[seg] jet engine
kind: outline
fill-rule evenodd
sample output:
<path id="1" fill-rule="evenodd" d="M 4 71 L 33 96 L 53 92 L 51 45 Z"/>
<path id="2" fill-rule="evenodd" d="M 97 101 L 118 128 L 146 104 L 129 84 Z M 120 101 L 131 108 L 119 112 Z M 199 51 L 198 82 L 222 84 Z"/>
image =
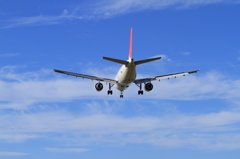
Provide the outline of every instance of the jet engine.
<path id="1" fill-rule="evenodd" d="M 150 91 L 153 89 L 153 84 L 151 83 L 146 83 L 144 87 L 145 91 L 149 92 Z"/>
<path id="2" fill-rule="evenodd" d="M 96 83 L 95 86 L 96 91 L 98 91 L 98 92 L 102 90 L 103 88 L 103 84 L 101 83 Z"/>

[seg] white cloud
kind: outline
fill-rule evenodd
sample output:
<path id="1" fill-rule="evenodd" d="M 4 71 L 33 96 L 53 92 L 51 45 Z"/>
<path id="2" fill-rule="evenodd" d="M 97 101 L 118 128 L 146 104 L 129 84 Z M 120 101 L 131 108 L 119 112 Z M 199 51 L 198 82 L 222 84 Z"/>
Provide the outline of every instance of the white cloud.
<path id="1" fill-rule="evenodd" d="M 77 148 L 64 149 L 56 148 L 43 148 L 46 150 L 50 152 L 63 153 L 79 153 L 89 151 L 89 149 Z"/>
<path id="2" fill-rule="evenodd" d="M 1 131 L 0 136 L 5 133 L 9 135 L 18 133 L 23 135 L 36 134 L 40 137 L 47 138 L 70 145 L 90 145 L 94 144 L 115 145 L 142 143 L 152 144 L 170 148 L 175 147 L 190 147 L 202 149 L 240 149 L 240 135 L 238 125 L 240 122 L 240 113 L 235 111 L 224 111 L 216 113 L 188 115 L 184 114 L 169 114 L 165 116 L 155 117 L 157 116 L 140 116 L 124 117 L 117 115 L 109 115 L 101 113 L 84 115 L 73 115 L 71 112 L 55 110 L 54 111 L 31 113 L 22 113 L 18 114 L 14 113 L 6 114 L 0 116 L 1 124 Z M 80 152 L 87 151 L 87 149 L 69 149 L 47 148 L 45 149 L 52 152 Z M 0 140 L 8 142 L 9 139 L 3 139 Z M 235 136 L 234 139 L 228 136 Z"/>
<path id="3" fill-rule="evenodd" d="M 0 106 L 3 112 L 11 108 L 16 110 L 9 113 L 0 115 L 0 141 L 5 142 L 23 142 L 26 140 L 33 140 L 36 138 L 47 138 L 68 144 L 79 145 L 103 144 L 108 145 L 119 145 L 135 143 L 143 143 L 152 144 L 164 147 L 191 147 L 201 149 L 240 149 L 240 137 L 238 125 L 240 122 L 240 112 L 235 110 L 223 111 L 214 113 L 190 115 L 186 114 L 170 114 L 166 116 L 138 116 L 126 117 L 111 114 L 113 105 L 116 109 L 116 105 L 111 102 L 98 103 L 93 99 L 119 99 L 119 95 L 115 89 L 114 96 L 106 96 L 106 89 L 102 92 L 96 92 L 93 87 L 95 83 L 88 80 L 76 79 L 73 77 L 55 73 L 51 70 L 41 70 L 34 73 L 30 72 L 16 73 L 17 67 L 8 66 L 1 69 L 0 94 L 1 102 Z M 155 88 L 152 92 L 146 93 L 142 96 L 137 95 L 138 88 L 133 85 L 124 93 L 126 100 L 134 98 L 135 100 L 142 99 L 164 99 L 187 100 L 209 99 L 216 98 L 218 99 L 239 100 L 240 92 L 240 81 L 227 78 L 216 72 L 212 71 L 207 73 L 192 74 L 185 77 L 180 77 L 176 79 L 164 80 L 154 83 Z M 36 103 L 46 103 L 53 102 L 70 101 L 74 99 L 92 99 L 94 101 L 90 103 L 80 104 L 81 107 L 87 107 L 92 111 L 81 114 L 64 111 L 58 108 L 45 109 L 40 107 L 31 113 L 32 109 L 31 105 L 37 108 Z M 78 151 L 72 149 L 65 150 L 56 148 L 48 148 L 48 151 L 63 152 Z M 229 136 L 236 136 L 235 140 L 229 139 Z M 104 105 L 106 105 L 106 110 L 102 111 Z"/>
<path id="4" fill-rule="evenodd" d="M 27 153 L 13 152 L 0 152 L 0 156 L 20 156 L 29 155 Z"/>
<path id="5" fill-rule="evenodd" d="M 15 73 L 14 69 L 17 68 L 8 66 L 0 70 L 1 74 L 0 87 L 1 91 L 0 96 L 1 101 L 0 106 L 1 109 L 13 108 L 11 109 L 27 109 L 27 107 L 35 103 L 44 102 L 61 102 L 77 99 L 113 99 L 119 98 L 119 90 L 113 89 L 114 93 L 113 96 L 106 96 L 108 87 L 106 84 L 102 92 L 96 92 L 94 88 L 96 81 L 93 81 L 74 77 L 56 73 L 51 70 L 41 70 L 34 72 Z M 145 92 L 143 96 L 138 96 L 137 93 L 138 87 L 133 84 L 124 93 L 125 99 L 132 99 L 132 97 L 139 99 L 161 99 L 184 100 L 192 100 L 217 99 L 226 99 L 230 101 L 239 100 L 240 96 L 240 80 L 230 79 L 214 71 L 203 73 L 201 71 L 196 74 L 187 75 L 186 77 L 179 77 L 168 80 L 167 79 L 153 82 L 155 88 L 150 92 Z M 143 75 L 139 74 L 138 78 L 145 77 L 152 77 L 152 75 Z M 99 77 L 104 77 L 111 78 L 103 74 Z M 113 74 L 112 78 L 114 78 Z"/>

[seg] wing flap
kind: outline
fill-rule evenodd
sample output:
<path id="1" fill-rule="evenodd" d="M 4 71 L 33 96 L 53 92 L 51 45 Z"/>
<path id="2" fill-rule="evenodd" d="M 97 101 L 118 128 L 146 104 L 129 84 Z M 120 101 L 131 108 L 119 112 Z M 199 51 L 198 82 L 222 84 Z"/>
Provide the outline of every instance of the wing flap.
<path id="1" fill-rule="evenodd" d="M 117 82 L 116 80 L 104 78 L 93 76 L 81 74 L 70 72 L 60 70 L 54 69 L 52 70 L 56 71 L 54 72 L 61 73 L 77 77 L 79 77 L 93 80 L 100 81 L 108 83 L 116 84 Z"/>
<path id="2" fill-rule="evenodd" d="M 157 80 L 169 78 L 176 78 L 178 76 L 184 76 L 188 74 L 196 73 L 197 72 L 201 70 L 196 70 L 194 71 L 184 72 L 172 74 L 159 76 L 157 76 L 152 80 Z"/>
<path id="3" fill-rule="evenodd" d="M 138 79 L 133 82 L 136 84 L 145 83 L 155 80 L 159 80 L 169 78 L 167 79 L 172 78 L 176 78 L 178 76 L 184 76 L 188 74 L 196 73 L 201 70 L 195 70 L 193 71 L 185 72 L 170 74 L 166 75 L 158 76 L 152 78 L 148 78 Z"/>

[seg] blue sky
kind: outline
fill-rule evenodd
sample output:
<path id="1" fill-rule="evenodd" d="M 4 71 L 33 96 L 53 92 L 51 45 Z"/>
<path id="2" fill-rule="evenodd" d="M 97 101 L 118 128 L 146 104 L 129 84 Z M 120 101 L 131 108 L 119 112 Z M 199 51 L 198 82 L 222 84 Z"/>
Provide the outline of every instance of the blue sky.
<path id="1" fill-rule="evenodd" d="M 0 131 L 0 158 L 37 158 L 90 158 L 117 158 L 150 158 L 154 159 L 191 158 L 228 158 L 237 159 L 240 155 L 240 69 L 240 0 L 197 0 L 193 1 L 181 0 L 127 0 L 72 1 L 34 1 L 26 0 L 20 1 L 0 1 Z M 145 92 L 143 96 L 137 96 L 138 87 L 133 84 L 124 93 L 124 98 L 120 100 L 118 91 L 114 88 L 112 97 L 107 95 L 107 87 L 101 92 L 96 92 L 94 88 L 96 82 L 55 73 L 51 69 L 58 69 L 109 78 L 114 78 L 120 65 L 103 60 L 102 56 L 124 59 L 128 59 L 129 31 L 133 26 L 133 58 L 137 60 L 159 56 L 164 57 L 158 61 L 138 66 L 138 78 L 149 77 L 192 70 L 201 69 L 199 73 L 173 79 L 153 82 L 155 88 L 150 92 Z"/>

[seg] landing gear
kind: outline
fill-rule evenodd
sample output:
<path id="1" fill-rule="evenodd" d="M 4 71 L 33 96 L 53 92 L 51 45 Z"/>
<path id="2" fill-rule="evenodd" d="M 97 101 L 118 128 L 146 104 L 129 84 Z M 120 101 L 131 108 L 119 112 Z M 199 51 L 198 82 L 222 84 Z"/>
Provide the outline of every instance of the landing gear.
<path id="1" fill-rule="evenodd" d="M 138 95 L 143 95 L 142 84 L 141 82 L 140 84 L 135 84 L 141 89 L 138 91 Z"/>
<path id="2" fill-rule="evenodd" d="M 114 84 L 109 83 L 109 89 L 107 93 L 109 96 L 109 94 L 112 95 L 113 91 L 112 92 L 111 88 Z"/>
<path id="3" fill-rule="evenodd" d="M 143 90 L 139 90 L 138 93 L 138 95 L 143 95 Z"/>
<path id="4" fill-rule="evenodd" d="M 123 98 L 123 95 L 121 90 L 121 93 L 120 98 Z"/>

